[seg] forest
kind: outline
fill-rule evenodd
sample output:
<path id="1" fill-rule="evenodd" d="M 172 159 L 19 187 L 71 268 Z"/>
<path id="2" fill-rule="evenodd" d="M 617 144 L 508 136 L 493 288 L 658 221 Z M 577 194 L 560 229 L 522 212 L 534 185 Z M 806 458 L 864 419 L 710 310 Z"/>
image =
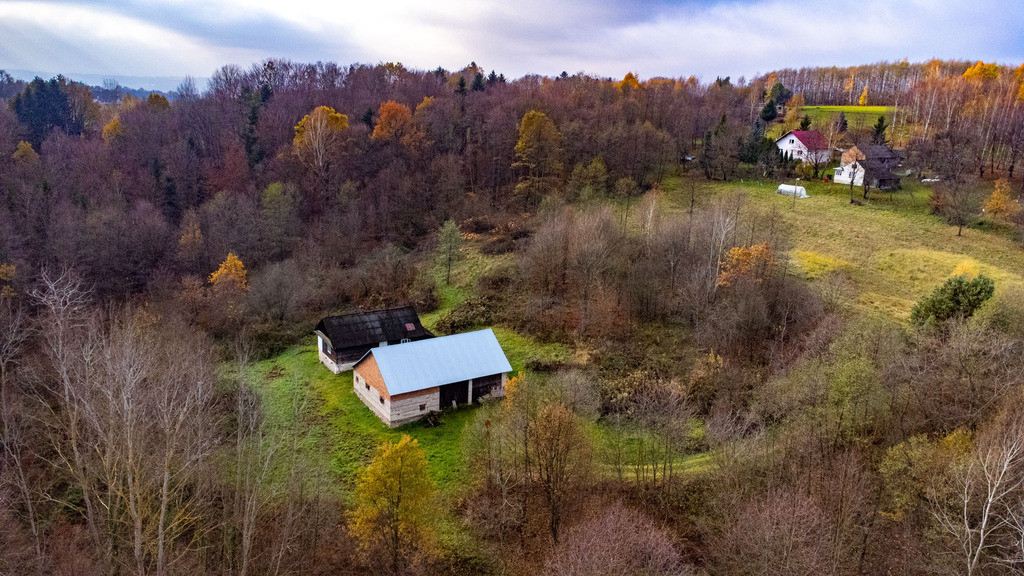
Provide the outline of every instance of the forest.
<path id="1" fill-rule="evenodd" d="M 19 80 L 0 70 L 0 574 L 19 574 L 418 574 L 699 575 L 1024 574 L 1024 216 L 1023 210 L 1024 68 L 954 60 L 779 70 L 754 78 L 601 78 L 583 74 L 510 78 L 472 63 L 461 70 L 411 70 L 398 63 L 341 65 L 273 60 L 218 69 L 202 91 L 189 78 L 173 92 L 139 97 L 110 84 L 101 95 L 69 78 Z M 346 397 L 353 384 L 316 364 L 312 327 L 325 315 L 411 303 L 437 334 L 494 326 L 516 370 L 503 400 L 444 414 L 390 432 Z M 830 168 L 782 156 L 773 139 L 791 129 L 818 130 L 833 150 L 873 144 L 896 148 L 902 159 L 902 190 L 884 191 L 826 183 Z M 779 198 L 774 186 L 805 181 L 812 199 Z"/>

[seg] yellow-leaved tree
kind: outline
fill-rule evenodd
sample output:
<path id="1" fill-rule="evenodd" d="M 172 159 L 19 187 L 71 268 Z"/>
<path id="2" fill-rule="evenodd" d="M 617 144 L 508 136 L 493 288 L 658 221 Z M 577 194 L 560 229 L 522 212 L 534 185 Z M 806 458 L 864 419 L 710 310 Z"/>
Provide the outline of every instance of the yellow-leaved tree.
<path id="1" fill-rule="evenodd" d="M 999 65 L 995 63 L 986 63 L 979 61 L 964 71 L 963 78 L 972 81 L 982 83 L 989 80 L 993 80 L 997 78 L 999 74 Z"/>
<path id="2" fill-rule="evenodd" d="M 358 477 L 355 494 L 356 506 L 352 516 L 350 528 L 357 541 L 358 548 L 364 560 L 378 571 L 395 575 L 408 573 L 426 559 L 433 547 L 436 536 L 435 520 L 433 512 L 434 488 L 429 476 L 425 455 L 416 440 L 404 434 L 398 442 L 387 441 L 378 446 L 374 458 Z"/>
<path id="3" fill-rule="evenodd" d="M 194 208 L 189 208 L 183 215 L 181 222 L 177 253 L 179 261 L 191 270 L 197 268 L 201 257 L 204 244 L 204 238 L 201 229 L 198 214 Z"/>
<path id="4" fill-rule="evenodd" d="M 757 283 L 770 276 L 776 265 L 774 251 L 768 242 L 755 245 L 735 247 L 731 249 L 723 263 L 718 282 L 719 286 L 728 287 L 744 280 L 748 280 Z"/>
<path id="5" fill-rule="evenodd" d="M 27 163 L 31 163 L 39 159 L 39 155 L 33 148 L 29 142 L 23 140 L 18 143 L 12 158 L 17 161 Z"/>
<path id="6" fill-rule="evenodd" d="M 104 142 L 109 145 L 117 138 L 123 134 L 123 128 L 119 118 L 116 114 L 104 127 L 102 131 L 101 137 Z"/>
<path id="7" fill-rule="evenodd" d="M 244 290 L 247 289 L 247 272 L 241 260 L 230 251 L 227 256 L 216 271 L 210 275 L 209 282 L 216 287 L 226 287 L 228 286 Z"/>
<path id="8" fill-rule="evenodd" d="M 869 102 L 868 95 L 868 89 L 865 85 L 858 100 L 858 105 L 863 106 L 867 106 Z"/>
<path id="9" fill-rule="evenodd" d="M 995 184 L 995 189 L 984 204 L 984 211 L 996 218 L 1008 219 L 1020 212 L 1021 208 L 1020 204 L 1011 196 L 1011 186 L 1009 181 L 1005 179 L 998 179 Z"/>
<path id="10" fill-rule="evenodd" d="M 13 286 L 16 269 L 14 265 L 6 263 L 0 264 L 0 299 L 13 297 L 15 293 Z"/>
<path id="11" fill-rule="evenodd" d="M 1015 79 L 1019 87 L 1017 95 L 1019 100 L 1024 101 L 1024 64 L 1023 64 L 1017 68 L 1014 73 Z"/>
<path id="12" fill-rule="evenodd" d="M 797 93 L 791 98 L 789 100 L 786 105 L 787 109 L 786 115 L 784 119 L 786 123 L 799 123 L 802 110 L 805 105 L 805 96 L 801 93 Z"/>
<path id="13" fill-rule="evenodd" d="M 628 94 L 639 89 L 639 81 L 637 75 L 632 72 L 628 72 L 623 79 L 618 85 L 620 91 L 624 94 Z"/>
<path id="14" fill-rule="evenodd" d="M 530 110 L 522 118 L 519 129 L 519 138 L 514 148 L 516 160 L 513 166 L 524 170 L 524 174 L 515 188 L 514 193 L 525 200 L 527 205 L 536 204 L 546 193 L 555 189 L 559 183 L 563 169 L 562 156 L 562 135 L 554 123 L 545 113 L 535 110 Z"/>
<path id="15" fill-rule="evenodd" d="M 325 172 L 329 159 L 330 148 L 340 139 L 342 133 L 348 128 L 349 124 L 347 116 L 336 112 L 333 108 L 326 106 L 319 106 L 309 114 L 303 117 L 295 127 L 295 135 L 293 141 L 294 150 L 300 159 L 320 175 Z"/>

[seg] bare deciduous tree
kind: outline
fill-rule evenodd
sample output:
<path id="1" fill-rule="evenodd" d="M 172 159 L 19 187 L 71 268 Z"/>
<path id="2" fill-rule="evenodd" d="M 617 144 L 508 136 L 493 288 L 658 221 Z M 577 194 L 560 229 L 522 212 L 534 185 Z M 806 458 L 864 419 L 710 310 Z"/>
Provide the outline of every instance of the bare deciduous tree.
<path id="1" fill-rule="evenodd" d="M 1014 528 L 1014 516 L 1006 514 L 1021 496 L 1021 491 L 1024 486 L 1024 425 L 1019 414 L 1008 414 L 997 428 L 981 436 L 972 454 L 965 461 L 954 463 L 948 486 L 932 486 L 929 492 L 932 505 L 932 515 L 949 540 L 948 554 L 952 557 L 955 572 L 969 576 L 984 573 L 988 565 L 999 560 L 1001 555 L 1000 536 Z"/>

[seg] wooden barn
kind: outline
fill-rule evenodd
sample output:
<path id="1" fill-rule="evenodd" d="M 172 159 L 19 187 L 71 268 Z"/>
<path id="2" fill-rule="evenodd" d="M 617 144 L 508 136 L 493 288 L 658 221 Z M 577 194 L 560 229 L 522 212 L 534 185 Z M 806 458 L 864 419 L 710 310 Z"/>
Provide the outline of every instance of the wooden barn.
<path id="1" fill-rule="evenodd" d="M 354 389 L 362 401 L 390 428 L 419 419 L 433 411 L 476 402 L 485 397 L 499 397 L 504 395 L 506 380 L 511 367 L 492 330 L 487 329 L 478 331 L 370 349 L 353 367 Z"/>
<path id="2" fill-rule="evenodd" d="M 899 177 L 892 171 L 901 164 L 901 157 L 891 149 L 883 145 L 868 144 L 860 146 L 854 146 L 842 153 L 840 166 L 835 169 L 833 181 L 842 184 L 864 185 L 866 178 L 868 187 L 883 189 L 899 188 Z"/>
<path id="3" fill-rule="evenodd" d="M 433 334 L 423 327 L 414 308 L 410 306 L 363 312 L 358 312 L 323 318 L 317 325 L 314 332 L 317 336 L 319 357 L 320 361 L 336 374 L 349 369 L 372 348 L 432 338 Z"/>

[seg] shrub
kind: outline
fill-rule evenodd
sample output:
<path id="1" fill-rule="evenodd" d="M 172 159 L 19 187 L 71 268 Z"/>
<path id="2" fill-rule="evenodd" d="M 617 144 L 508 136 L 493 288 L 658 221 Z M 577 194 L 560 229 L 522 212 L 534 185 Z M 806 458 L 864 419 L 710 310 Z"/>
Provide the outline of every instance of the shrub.
<path id="1" fill-rule="evenodd" d="M 466 219 L 461 223 L 460 228 L 468 232 L 478 234 L 489 232 L 496 226 L 489 216 L 476 216 Z"/>
<path id="2" fill-rule="evenodd" d="M 567 576 L 593 576 L 615 574 L 643 574 L 653 576 L 667 575 L 680 576 L 692 573 L 691 569 L 683 563 L 681 555 L 676 549 L 671 534 L 652 519 L 619 503 L 614 503 L 569 529 L 550 555 L 545 565 L 544 574 Z"/>
<path id="3" fill-rule="evenodd" d="M 937 288 L 929 295 L 918 301 L 914 306 L 911 313 L 911 320 L 916 323 L 921 324 L 929 322 L 944 322 L 952 318 L 969 318 L 987 300 L 992 297 L 994 290 L 994 281 L 979 273 L 973 280 L 964 275 L 956 275 L 950 278 L 941 286 Z"/>
<path id="4" fill-rule="evenodd" d="M 487 255 L 499 255 L 509 253 L 514 250 L 514 240 L 509 236 L 497 236 L 487 240 L 480 248 L 480 253 Z"/>
<path id="5" fill-rule="evenodd" d="M 1004 287 L 991 299 L 989 303 L 976 314 L 974 320 L 991 327 L 1011 337 L 1024 339 L 1024 292 L 1024 288 L 1014 285 Z"/>
<path id="6" fill-rule="evenodd" d="M 513 270 L 506 267 L 497 267 L 487 271 L 481 275 L 477 283 L 476 290 L 477 295 L 486 299 L 499 299 L 505 296 L 511 286 Z"/>
<path id="7" fill-rule="evenodd" d="M 487 299 L 476 297 L 472 297 L 458 304 L 439 319 L 436 326 L 441 332 L 450 334 L 462 331 L 477 326 L 488 324 L 492 321 L 492 313 Z"/>
<path id="8" fill-rule="evenodd" d="M 422 314 L 431 312 L 437 309 L 440 303 L 438 297 L 436 284 L 431 276 L 427 274 L 420 274 L 415 280 L 409 294 L 410 301 L 418 313 Z"/>

